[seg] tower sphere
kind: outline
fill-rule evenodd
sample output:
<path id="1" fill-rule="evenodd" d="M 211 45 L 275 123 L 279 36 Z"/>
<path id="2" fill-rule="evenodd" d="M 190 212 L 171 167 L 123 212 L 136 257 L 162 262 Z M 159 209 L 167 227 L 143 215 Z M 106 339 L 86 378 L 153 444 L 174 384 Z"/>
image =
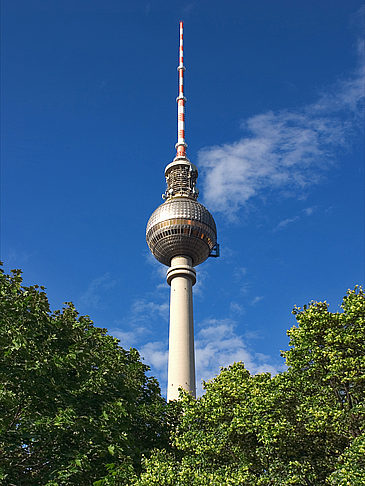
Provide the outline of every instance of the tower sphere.
<path id="1" fill-rule="evenodd" d="M 165 167 L 165 175 L 167 188 L 163 197 L 166 201 L 154 211 L 147 224 L 146 233 L 146 241 L 152 253 L 159 262 L 169 266 L 173 257 L 182 257 L 191 259 L 190 265 L 196 266 L 205 261 L 211 254 L 217 243 L 217 232 L 215 222 L 209 211 L 197 201 L 199 191 L 196 187 L 198 171 L 195 165 L 190 162 L 186 155 L 185 126 L 185 106 L 186 98 L 184 94 L 184 70 L 185 72 L 183 49 L 183 23 L 180 21 L 180 38 L 178 71 L 179 75 L 179 94 L 176 100 L 178 105 L 178 137 L 176 145 L 177 152 L 173 161 Z"/>
<path id="2" fill-rule="evenodd" d="M 170 198 L 158 207 L 151 216 L 147 224 L 146 235 L 147 243 L 152 253 L 159 262 L 169 266 L 173 257 L 181 255 L 187 256 L 191 258 L 194 266 L 198 265 L 206 260 L 209 256 L 213 248 L 216 244 L 217 234 L 215 222 L 209 211 L 200 203 L 194 199 L 187 197 L 175 196 Z"/>

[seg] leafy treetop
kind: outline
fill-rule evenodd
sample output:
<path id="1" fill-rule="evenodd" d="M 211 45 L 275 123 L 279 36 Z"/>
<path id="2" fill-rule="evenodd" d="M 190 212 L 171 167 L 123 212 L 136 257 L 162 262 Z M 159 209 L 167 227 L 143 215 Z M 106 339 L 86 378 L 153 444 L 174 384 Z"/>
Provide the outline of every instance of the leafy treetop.
<path id="1" fill-rule="evenodd" d="M 151 448 L 166 445 L 166 403 L 161 397 L 157 380 L 145 376 L 149 368 L 141 362 L 137 349 L 125 350 L 118 345 L 118 340 L 108 335 L 106 329 L 96 328 L 88 316 L 79 316 L 71 302 L 60 311 L 51 312 L 44 288 L 36 286 L 23 287 L 21 272 L 15 269 L 11 275 L 0 274 L 0 482 L 5 485 L 90 485 L 97 481 L 102 481 L 117 468 L 119 484 L 128 484 L 139 469 L 142 454 L 148 455 Z"/>

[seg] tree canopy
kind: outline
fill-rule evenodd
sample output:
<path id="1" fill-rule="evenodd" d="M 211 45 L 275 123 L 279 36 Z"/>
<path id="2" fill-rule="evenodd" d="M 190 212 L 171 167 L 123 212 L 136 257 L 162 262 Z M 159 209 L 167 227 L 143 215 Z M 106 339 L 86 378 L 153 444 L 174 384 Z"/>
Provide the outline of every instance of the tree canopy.
<path id="1" fill-rule="evenodd" d="M 51 312 L 44 288 L 36 286 L 22 287 L 21 271 L 13 271 L 11 275 L 0 273 L 0 483 L 6 485 L 90 485 L 108 476 L 118 478 L 118 484 L 128 484 L 139 469 L 142 454 L 148 455 L 150 449 L 166 443 L 166 402 L 161 397 L 157 381 L 146 376 L 148 367 L 141 362 L 138 352 L 134 348 L 127 351 L 118 345 L 118 340 L 108 335 L 106 329 L 96 328 L 88 316 L 80 316 L 70 302 L 60 311 Z M 118 471 L 114 472 L 117 463 Z"/>
<path id="2" fill-rule="evenodd" d="M 205 384 L 205 394 L 196 400 L 182 391 L 180 401 L 166 404 L 155 379 L 147 376 L 148 367 L 142 363 L 136 349 L 125 350 L 103 329 L 95 327 L 88 316 L 80 316 L 70 302 L 60 311 L 51 312 L 44 288 L 36 286 L 24 287 L 20 271 L 13 271 L 11 275 L 0 274 L 0 484 L 40 486 L 82 485 L 107 486 L 131 485 L 136 486 L 287 486 L 359 486 L 365 484 L 365 296 L 360 286 L 348 292 L 342 301 L 342 312 L 330 312 L 327 302 L 312 302 L 307 306 L 293 310 L 297 323 L 289 331 L 289 350 L 283 353 L 288 369 L 272 377 L 268 372 L 252 376 L 241 361 L 223 369 L 218 376 Z"/>
<path id="3" fill-rule="evenodd" d="M 243 363 L 236 363 L 222 370 L 219 376 L 205 384 L 206 393 L 196 401 L 186 394 L 182 394 L 180 418 L 171 435 L 171 450 L 157 450 L 145 461 L 144 470 L 137 485 L 211 486 L 230 485 L 296 485 L 300 486 L 341 485 L 359 486 L 365 484 L 364 386 L 365 382 L 365 301 L 362 289 L 358 288 L 348 292 L 343 301 L 342 312 L 330 313 L 326 302 L 313 302 L 307 307 L 293 309 L 298 323 L 288 331 L 291 349 L 283 354 L 289 370 L 272 377 L 267 372 L 253 376 L 246 370 Z"/>

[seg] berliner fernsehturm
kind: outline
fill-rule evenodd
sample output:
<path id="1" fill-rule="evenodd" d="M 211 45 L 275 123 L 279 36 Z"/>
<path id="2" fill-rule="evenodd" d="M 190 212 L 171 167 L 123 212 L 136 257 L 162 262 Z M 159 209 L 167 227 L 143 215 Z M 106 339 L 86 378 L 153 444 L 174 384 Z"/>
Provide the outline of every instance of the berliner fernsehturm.
<path id="1" fill-rule="evenodd" d="M 192 288 L 196 281 L 195 267 L 206 260 L 210 256 L 218 256 L 217 234 L 215 222 L 209 211 L 197 201 L 198 193 L 196 186 L 198 171 L 186 156 L 185 127 L 184 65 L 183 50 L 183 22 L 180 22 L 180 42 L 178 71 L 179 77 L 179 93 L 177 98 L 178 110 L 178 138 L 176 146 L 177 153 L 173 161 L 166 166 L 165 173 L 167 187 L 162 199 L 166 200 L 154 211 L 147 224 L 146 239 L 151 252 L 158 261 L 169 267 L 167 271 L 167 283 L 171 286 L 169 342 L 167 401 L 178 399 L 180 386 L 196 397 L 194 342 Z"/>

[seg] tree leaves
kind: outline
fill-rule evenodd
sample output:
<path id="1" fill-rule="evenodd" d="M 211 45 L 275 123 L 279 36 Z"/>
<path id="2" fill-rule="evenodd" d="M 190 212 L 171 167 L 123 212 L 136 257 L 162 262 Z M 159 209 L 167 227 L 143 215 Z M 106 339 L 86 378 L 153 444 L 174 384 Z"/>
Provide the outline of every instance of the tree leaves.
<path id="1" fill-rule="evenodd" d="M 342 312 L 330 313 L 326 302 L 315 302 L 293 310 L 298 323 L 289 330 L 290 349 L 283 353 L 289 370 L 273 377 L 267 373 L 251 375 L 242 363 L 235 363 L 222 371 L 215 379 L 205 383 L 206 394 L 196 400 L 182 391 L 180 401 L 167 404 L 161 397 L 157 380 L 145 376 L 148 369 L 141 361 L 137 349 L 124 350 L 106 330 L 95 327 L 88 316 L 80 316 L 70 302 L 60 311 L 51 312 L 43 287 L 23 287 L 20 270 L 6 276 L 0 271 L 0 484 L 26 485 L 165 486 L 243 486 L 359 486 L 365 483 L 365 437 L 364 430 L 365 408 L 365 299 L 361 287 L 348 291 L 342 303 Z"/>
<path id="2" fill-rule="evenodd" d="M 171 436 L 172 449 L 154 452 L 144 463 L 144 470 L 136 485 L 241 485 L 354 486 L 365 484 L 364 441 L 365 301 L 362 288 L 356 287 L 354 291 L 349 291 L 344 299 L 341 313 L 330 313 L 326 302 L 314 302 L 294 310 L 298 324 L 288 331 L 291 349 L 284 353 L 289 370 L 272 377 L 267 373 L 251 376 L 242 363 L 236 363 L 225 369 L 213 380 L 205 384 L 206 394 L 196 400 L 184 393 L 180 402 L 181 412 Z"/>
<path id="3" fill-rule="evenodd" d="M 146 377 L 148 367 L 143 364 L 136 350 L 127 351 L 120 347 L 117 340 L 107 334 L 106 329 L 96 328 L 87 316 L 80 316 L 70 302 L 60 311 L 51 312 L 46 295 L 38 286 L 22 287 L 21 271 L 14 271 L 11 275 L 0 274 L 0 483 L 6 485 L 84 485 L 103 480 L 112 470 L 107 465 L 113 463 L 113 477 L 118 478 L 119 484 L 127 484 L 140 468 L 141 454 L 148 454 L 151 448 L 166 444 L 165 402 L 161 397 L 156 379 Z"/>

